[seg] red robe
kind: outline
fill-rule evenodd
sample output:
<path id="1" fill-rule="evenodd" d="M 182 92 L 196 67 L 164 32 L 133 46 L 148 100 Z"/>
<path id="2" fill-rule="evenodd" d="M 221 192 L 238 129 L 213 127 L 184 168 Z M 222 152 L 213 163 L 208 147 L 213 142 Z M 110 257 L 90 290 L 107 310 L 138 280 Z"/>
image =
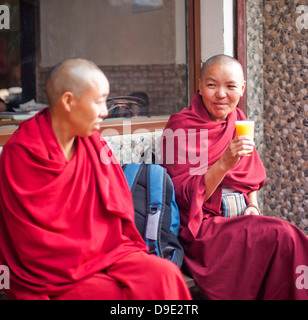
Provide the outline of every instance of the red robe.
<path id="1" fill-rule="evenodd" d="M 134 212 L 132 198 L 122 170 L 107 145 L 98 132 L 87 138 L 75 137 L 76 150 L 72 160 L 67 161 L 52 129 L 49 111 L 45 109 L 33 118 L 23 122 L 4 147 L 0 159 L 0 264 L 8 266 L 10 271 L 10 290 L 6 291 L 17 299 L 84 298 L 110 299 L 157 298 L 191 298 L 179 272 L 172 264 L 156 257 L 149 258 L 146 246 L 134 225 Z M 152 291 L 147 289 L 153 285 L 149 281 L 146 288 L 132 288 L 138 281 L 132 281 L 123 261 L 138 265 L 140 260 L 154 259 L 153 266 L 163 264 L 169 270 L 178 292 L 174 295 L 167 286 Z M 138 270 L 137 275 L 142 279 L 143 271 Z M 151 272 L 157 272 L 148 265 Z"/>
<path id="2" fill-rule="evenodd" d="M 300 290 L 295 286 L 297 274 L 296 270 L 299 265 L 308 265 L 308 238 L 298 229 L 289 223 L 273 218 L 261 216 L 244 216 L 231 219 L 222 217 L 221 207 L 222 191 L 222 186 L 233 188 L 243 193 L 246 199 L 249 192 L 261 189 L 265 182 L 266 176 L 265 169 L 255 149 L 251 157 L 242 157 L 237 165 L 229 171 L 219 186 L 210 198 L 204 203 L 206 188 L 204 174 L 223 154 L 227 148 L 231 140 L 235 138 L 235 120 L 247 120 L 241 110 L 237 108 L 229 115 L 226 121 L 212 122 L 199 94 L 196 93 L 189 107 L 171 116 L 162 136 L 161 145 L 163 164 L 167 169 L 174 183 L 176 199 L 180 209 L 181 221 L 180 238 L 185 250 L 184 265 L 200 286 L 209 299 L 270 299 L 307 298 L 307 290 Z M 277 254 L 278 248 L 284 252 Z"/>

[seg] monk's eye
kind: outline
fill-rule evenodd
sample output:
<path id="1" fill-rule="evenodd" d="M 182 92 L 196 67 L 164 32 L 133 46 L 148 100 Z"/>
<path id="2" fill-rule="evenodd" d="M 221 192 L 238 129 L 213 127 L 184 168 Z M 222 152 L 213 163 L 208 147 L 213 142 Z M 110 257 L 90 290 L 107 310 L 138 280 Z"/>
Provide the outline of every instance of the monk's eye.
<path id="1" fill-rule="evenodd" d="M 206 85 L 210 88 L 214 88 L 215 86 L 215 84 L 211 83 L 210 83 Z"/>
<path id="2" fill-rule="evenodd" d="M 99 105 L 106 103 L 106 100 L 104 99 L 100 99 L 102 100 L 98 100 L 96 103 Z"/>

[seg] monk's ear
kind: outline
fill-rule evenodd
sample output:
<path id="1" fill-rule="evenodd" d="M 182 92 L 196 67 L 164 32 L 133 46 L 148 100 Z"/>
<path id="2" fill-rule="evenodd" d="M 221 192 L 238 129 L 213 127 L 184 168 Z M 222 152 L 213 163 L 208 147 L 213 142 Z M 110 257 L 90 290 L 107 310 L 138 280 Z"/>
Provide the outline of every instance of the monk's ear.
<path id="1" fill-rule="evenodd" d="M 64 108 L 67 112 L 70 112 L 72 108 L 72 104 L 73 104 L 75 98 L 73 93 L 68 91 L 66 92 L 64 92 L 61 97 L 61 101 Z"/>
<path id="2" fill-rule="evenodd" d="M 242 89 L 241 87 L 242 91 L 241 95 L 242 97 L 245 91 L 246 85 L 246 81 L 243 81 L 242 85 Z"/>
<path id="3" fill-rule="evenodd" d="M 200 78 L 199 81 L 199 94 L 201 94 L 202 82 Z"/>

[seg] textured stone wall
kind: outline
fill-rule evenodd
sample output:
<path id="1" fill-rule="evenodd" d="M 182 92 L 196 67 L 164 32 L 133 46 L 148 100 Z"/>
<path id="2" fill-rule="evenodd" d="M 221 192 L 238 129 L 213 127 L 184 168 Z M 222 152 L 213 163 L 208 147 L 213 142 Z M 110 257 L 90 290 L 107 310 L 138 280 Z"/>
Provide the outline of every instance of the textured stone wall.
<path id="1" fill-rule="evenodd" d="M 248 0 L 246 5 L 247 15 L 247 71 L 247 82 L 246 86 L 247 96 L 247 119 L 255 121 L 255 135 L 256 147 L 262 159 L 263 159 L 264 125 L 263 126 L 264 114 L 264 105 L 263 92 L 264 88 L 263 81 L 263 0 Z"/>
<path id="2" fill-rule="evenodd" d="M 115 156 L 121 165 L 130 163 L 143 161 L 150 164 L 153 163 L 159 163 L 160 157 L 160 138 L 162 134 L 162 130 L 157 130 L 156 132 L 142 133 L 127 135 L 108 136 L 104 137 L 103 132 L 102 134 L 104 138 L 107 142 L 109 146 L 112 150 Z M 155 161 L 152 157 L 152 153 L 156 156 Z"/>
<path id="3" fill-rule="evenodd" d="M 307 5 L 307 0 L 278 0 L 274 1 L 264 0 L 264 8 L 263 12 L 264 18 L 264 46 L 263 50 L 264 68 L 264 160 L 268 177 L 264 190 L 264 204 L 265 212 L 272 216 L 284 219 L 291 222 L 308 234 L 308 155 L 307 151 L 308 125 L 308 101 L 307 83 L 308 54 L 307 50 L 308 38 L 308 30 L 297 28 L 296 23 L 299 16 L 296 12 L 296 8 L 300 5 Z"/>
<path id="4" fill-rule="evenodd" d="M 263 0 L 248 0 L 246 4 L 247 34 L 247 66 L 246 70 L 247 74 L 246 80 L 247 80 L 246 88 L 247 96 L 247 119 L 255 121 L 255 138 L 256 148 L 262 160 L 264 161 L 264 100 L 263 93 L 264 89 L 263 78 Z M 264 190 L 262 189 L 258 193 L 258 202 L 262 212 L 264 212 Z"/>

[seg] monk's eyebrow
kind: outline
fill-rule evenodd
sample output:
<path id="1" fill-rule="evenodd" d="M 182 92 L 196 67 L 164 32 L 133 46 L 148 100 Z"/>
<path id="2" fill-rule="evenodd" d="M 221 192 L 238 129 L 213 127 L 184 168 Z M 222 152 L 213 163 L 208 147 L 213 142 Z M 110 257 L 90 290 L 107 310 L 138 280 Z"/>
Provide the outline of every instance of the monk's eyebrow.
<path id="1" fill-rule="evenodd" d="M 217 82 L 218 81 L 213 78 L 209 77 L 208 77 L 204 80 L 209 81 Z"/>
<path id="2" fill-rule="evenodd" d="M 208 77 L 204 80 L 208 81 L 217 82 L 217 80 L 215 80 L 215 79 L 211 77 Z M 225 83 L 229 84 L 232 84 L 237 85 L 237 82 L 233 80 L 228 81 Z"/>
<path id="3" fill-rule="evenodd" d="M 231 80 L 226 82 L 229 84 L 237 84 L 237 82 L 233 80 Z"/>

